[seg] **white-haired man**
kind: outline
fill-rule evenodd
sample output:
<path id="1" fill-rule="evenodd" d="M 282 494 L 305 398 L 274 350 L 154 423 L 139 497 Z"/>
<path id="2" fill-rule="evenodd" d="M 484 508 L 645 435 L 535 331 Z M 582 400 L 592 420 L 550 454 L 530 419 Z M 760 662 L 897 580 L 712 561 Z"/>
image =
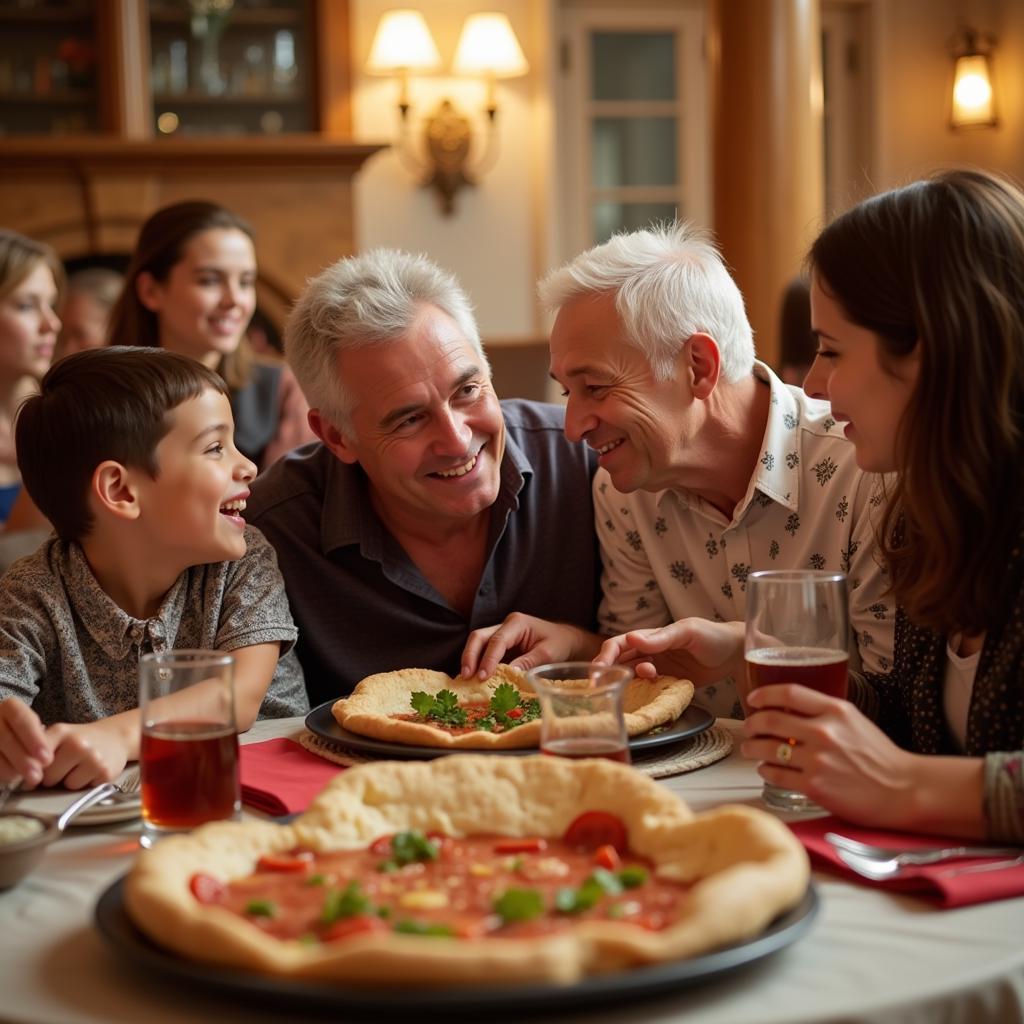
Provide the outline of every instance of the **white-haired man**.
<path id="1" fill-rule="evenodd" d="M 289 318 L 285 334 L 286 355 L 310 405 L 309 423 L 321 442 L 297 449 L 260 476 L 253 486 L 246 517 L 275 545 L 300 637 L 297 649 L 313 704 L 342 696 L 368 673 L 423 666 L 456 674 L 469 632 L 516 609 L 593 629 L 599 593 L 599 555 L 591 529 L 594 452 L 564 436 L 562 408 L 527 401 L 498 402 L 468 298 L 453 278 L 424 257 L 380 249 L 334 264 L 309 283 Z"/>
<path id="2" fill-rule="evenodd" d="M 596 527 L 604 557 L 599 636 L 518 615 L 471 635 L 463 657 L 464 674 L 488 675 L 509 650 L 525 651 L 512 663 L 521 666 L 569 657 L 596 657 L 605 661 L 648 655 L 663 670 L 684 674 L 703 686 L 695 700 L 719 715 L 741 716 L 736 680 L 741 677 L 746 580 L 751 571 L 765 569 L 826 569 L 847 571 L 851 581 L 851 618 L 857 645 L 850 667 L 886 672 L 891 660 L 894 611 L 873 548 L 872 508 L 879 503 L 880 481 L 856 467 L 854 446 L 838 431 L 826 405 L 785 384 L 755 356 L 752 335 L 741 296 L 711 241 L 701 231 L 680 223 L 615 236 L 552 273 L 540 286 L 543 303 L 557 314 L 550 337 L 551 372 L 567 396 L 566 434 L 600 453 L 594 488 Z"/>

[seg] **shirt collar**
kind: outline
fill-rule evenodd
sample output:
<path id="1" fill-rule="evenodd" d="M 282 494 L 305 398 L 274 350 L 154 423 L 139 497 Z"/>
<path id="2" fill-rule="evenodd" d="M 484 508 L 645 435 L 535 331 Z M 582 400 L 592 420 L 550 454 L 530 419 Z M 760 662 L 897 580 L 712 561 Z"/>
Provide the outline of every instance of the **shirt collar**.
<path id="1" fill-rule="evenodd" d="M 340 547 L 359 544 L 364 555 L 381 559 L 384 545 L 385 530 L 372 506 L 366 474 L 359 465 L 343 463 L 324 448 L 325 454 L 330 460 L 327 468 L 321 524 L 321 544 L 324 555 Z M 519 507 L 518 495 L 534 472 L 529 458 L 509 432 L 506 420 L 505 449 L 500 469 L 500 484 L 494 511 L 507 514 Z M 504 517 L 499 515 L 493 519 L 504 522 Z"/>
<path id="2" fill-rule="evenodd" d="M 64 546 L 66 551 L 64 570 L 69 604 L 92 638 L 108 657 L 115 660 L 126 658 L 134 647 L 141 648 L 147 635 L 153 648 L 163 649 L 168 636 L 167 622 L 176 617 L 180 621 L 185 587 L 185 573 L 181 574 L 165 597 L 156 616 L 150 619 L 140 620 L 128 614 L 104 591 L 97 581 L 79 544 L 73 542 Z"/>

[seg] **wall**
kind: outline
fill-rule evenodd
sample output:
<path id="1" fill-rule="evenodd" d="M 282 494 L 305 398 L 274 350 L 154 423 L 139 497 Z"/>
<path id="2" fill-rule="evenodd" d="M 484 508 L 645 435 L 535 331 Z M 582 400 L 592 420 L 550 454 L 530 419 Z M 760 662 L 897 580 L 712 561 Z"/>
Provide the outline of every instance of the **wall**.
<path id="1" fill-rule="evenodd" d="M 874 34 L 876 53 L 876 85 L 875 182 L 878 189 L 894 187 L 938 167 L 969 164 L 1007 173 L 1024 182 L 1024 1 L 1011 0 L 876 0 Z M 975 29 L 995 33 L 998 43 L 995 53 L 996 88 L 1001 122 L 1000 127 L 953 132 L 947 127 L 953 67 L 948 45 L 960 18 L 966 18 Z"/>
<path id="2" fill-rule="evenodd" d="M 475 303 L 483 336 L 517 341 L 537 336 L 533 294 L 536 274 L 534 196 L 536 188 L 534 87 L 541 57 L 533 43 L 535 12 L 529 0 L 504 0 L 483 4 L 469 0 L 431 0 L 415 4 L 425 15 L 446 68 L 450 65 L 465 16 L 483 9 L 504 11 L 509 17 L 532 69 L 526 77 L 498 81 L 500 153 L 495 165 L 476 187 L 464 189 L 457 195 L 454 216 L 442 217 L 434 194 L 416 187 L 412 176 L 392 149 L 378 155 L 365 164 L 356 187 L 356 227 L 361 249 L 390 246 L 426 253 L 457 275 Z M 398 126 L 397 83 L 392 79 L 366 75 L 362 71 L 381 12 L 395 6 L 394 0 L 356 0 L 352 3 L 355 98 L 353 109 L 355 136 L 367 140 L 391 140 Z M 444 68 L 437 76 L 414 77 L 410 83 L 413 123 L 435 108 L 442 97 L 449 97 L 481 130 L 485 91 L 482 83 L 450 77 Z M 413 135 L 423 132 L 421 121 Z"/>

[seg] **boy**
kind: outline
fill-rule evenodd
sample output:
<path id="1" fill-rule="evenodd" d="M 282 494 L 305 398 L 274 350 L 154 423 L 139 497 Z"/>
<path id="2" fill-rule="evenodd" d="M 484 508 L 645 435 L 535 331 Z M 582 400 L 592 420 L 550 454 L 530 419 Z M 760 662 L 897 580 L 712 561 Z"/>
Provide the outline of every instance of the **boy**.
<path id="1" fill-rule="evenodd" d="M 232 416 L 223 380 L 200 363 L 160 349 L 117 347 L 90 350 L 67 357 L 45 373 L 39 394 L 24 403 L 16 424 L 18 462 L 26 490 L 57 531 L 36 553 L 14 564 L 0 582 L 0 781 L 22 776 L 24 786 L 63 784 L 75 789 L 113 778 L 138 754 L 137 670 L 140 654 L 177 648 L 221 649 L 235 654 L 236 720 L 244 732 L 258 716 L 281 717 L 309 710 L 300 667 L 290 650 L 297 636 L 272 548 L 241 516 L 257 468 L 234 447 Z"/>

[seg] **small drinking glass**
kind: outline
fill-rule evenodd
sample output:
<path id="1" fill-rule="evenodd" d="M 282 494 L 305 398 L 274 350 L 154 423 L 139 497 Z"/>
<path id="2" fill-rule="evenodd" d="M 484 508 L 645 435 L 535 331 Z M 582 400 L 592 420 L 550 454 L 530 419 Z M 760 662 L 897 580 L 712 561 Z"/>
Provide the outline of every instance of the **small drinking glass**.
<path id="1" fill-rule="evenodd" d="M 745 659 L 750 690 L 767 684 L 796 683 L 840 699 L 847 698 L 849 642 L 847 579 L 843 573 L 807 570 L 759 571 L 748 575 L 745 635 Z M 795 811 L 820 810 L 819 806 L 801 793 L 765 782 L 762 796 L 764 803 L 776 809 Z M 788 737 L 779 737 L 781 743 L 787 743 Z"/>
<path id="2" fill-rule="evenodd" d="M 527 671 L 527 679 L 540 701 L 542 712 L 540 750 L 545 754 L 571 758 L 600 757 L 628 764 L 631 760 L 624 717 L 623 701 L 625 688 L 633 677 L 633 669 L 622 665 L 597 665 L 587 662 L 563 662 L 543 665 Z"/>
<path id="3" fill-rule="evenodd" d="M 241 807 L 238 761 L 238 740 L 234 705 L 233 656 L 221 651 L 179 650 L 145 655 L 140 660 L 140 706 L 142 729 L 140 749 L 142 828 L 141 844 L 148 848 L 165 835 L 187 831 L 205 822 L 237 818 Z"/>

